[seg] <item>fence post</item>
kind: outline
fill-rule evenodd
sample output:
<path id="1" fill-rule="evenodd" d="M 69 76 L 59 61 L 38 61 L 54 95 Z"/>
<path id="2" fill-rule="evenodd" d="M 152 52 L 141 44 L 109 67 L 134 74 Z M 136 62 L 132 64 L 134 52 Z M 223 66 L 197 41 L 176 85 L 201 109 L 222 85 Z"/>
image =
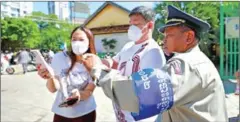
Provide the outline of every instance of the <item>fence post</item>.
<path id="1" fill-rule="evenodd" d="M 239 18 L 239 24 L 238 29 L 239 27 L 239 32 L 238 45 L 238 69 L 240 72 L 240 15 Z M 240 1 L 238 5 L 239 9 L 238 8 L 239 11 L 237 12 L 240 12 Z"/>
<path id="2" fill-rule="evenodd" d="M 224 66 L 224 59 L 223 61 L 224 57 L 224 52 L 225 54 L 224 47 L 224 15 L 223 4 L 221 0 L 220 5 L 220 76 L 223 77 L 224 73 L 224 68 L 223 70 Z"/>

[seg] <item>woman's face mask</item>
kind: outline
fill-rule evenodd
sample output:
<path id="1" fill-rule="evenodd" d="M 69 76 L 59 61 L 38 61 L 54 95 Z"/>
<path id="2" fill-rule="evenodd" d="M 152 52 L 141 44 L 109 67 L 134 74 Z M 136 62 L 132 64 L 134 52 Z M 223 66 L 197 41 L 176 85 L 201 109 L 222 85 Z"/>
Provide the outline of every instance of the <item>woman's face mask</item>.
<path id="1" fill-rule="evenodd" d="M 87 40 L 73 40 L 72 42 L 71 40 L 72 51 L 77 55 L 82 55 L 83 54 L 88 50 L 89 46 L 89 41 Z"/>

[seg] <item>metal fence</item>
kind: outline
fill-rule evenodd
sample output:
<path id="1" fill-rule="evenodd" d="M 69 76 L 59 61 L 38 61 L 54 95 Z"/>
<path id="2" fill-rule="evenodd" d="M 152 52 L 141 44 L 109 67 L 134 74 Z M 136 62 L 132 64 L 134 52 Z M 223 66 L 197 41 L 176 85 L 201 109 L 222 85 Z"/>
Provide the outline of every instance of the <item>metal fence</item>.
<path id="1" fill-rule="evenodd" d="M 236 3 L 237 7 L 236 6 L 234 7 L 230 5 L 227 5 L 221 4 L 220 11 L 220 74 L 222 79 L 233 79 L 235 78 L 234 75 L 237 70 L 240 69 L 240 46 L 239 25 L 240 21 L 239 16 L 240 8 L 240 4 Z M 233 22 L 229 22 L 231 24 L 228 24 L 229 19 L 237 19 Z M 232 26 L 233 30 L 234 31 L 230 31 L 226 28 L 231 28 Z M 233 37 L 227 35 L 227 34 L 235 36 L 231 36 Z M 235 34 L 232 33 L 237 33 L 237 34 L 234 35 Z"/>

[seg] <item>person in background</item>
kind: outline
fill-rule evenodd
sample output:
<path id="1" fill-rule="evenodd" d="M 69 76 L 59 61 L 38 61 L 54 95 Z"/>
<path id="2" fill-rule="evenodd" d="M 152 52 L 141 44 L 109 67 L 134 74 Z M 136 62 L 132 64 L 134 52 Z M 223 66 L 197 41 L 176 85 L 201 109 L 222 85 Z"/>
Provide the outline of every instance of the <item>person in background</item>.
<path id="1" fill-rule="evenodd" d="M 67 51 L 67 48 L 66 43 L 62 43 L 60 46 L 60 51 Z"/>
<path id="2" fill-rule="evenodd" d="M 236 95 L 239 95 L 240 89 L 240 71 L 239 68 L 235 74 L 236 80 L 237 80 L 235 92 Z"/>
<path id="3" fill-rule="evenodd" d="M 96 118 L 96 105 L 95 100 L 92 94 L 95 88 L 92 77 L 90 76 L 85 67 L 82 63 L 83 54 L 87 53 L 96 54 L 94 43 L 94 38 L 92 33 L 89 29 L 79 26 L 72 31 L 71 36 L 71 48 L 69 52 L 64 50 L 55 54 L 52 61 L 51 66 L 54 72 L 55 76 L 51 76 L 47 69 L 42 69 L 41 66 L 38 69 L 38 74 L 47 81 L 47 87 L 49 91 L 53 93 L 57 92 L 57 95 L 52 107 L 52 111 L 54 114 L 53 122 L 95 122 Z M 71 106 L 59 107 L 60 103 L 67 99 L 73 99 L 75 98 L 79 100 Z M 59 85 L 63 85 L 66 87 L 59 89 L 55 86 L 56 82 L 61 84 Z"/>
<path id="4" fill-rule="evenodd" d="M 49 48 L 48 57 L 48 61 L 50 65 L 51 63 L 51 62 L 54 56 L 54 52 L 50 49 Z"/>
<path id="5" fill-rule="evenodd" d="M 27 69 L 28 64 L 31 60 L 30 54 L 29 53 L 26 49 L 22 49 L 18 55 L 17 57 L 18 61 L 18 63 L 22 64 L 23 72 L 24 75 L 28 70 Z"/>
<path id="6" fill-rule="evenodd" d="M 6 70 L 9 65 L 9 62 L 6 55 L 1 51 L 1 74 L 4 74 Z"/>

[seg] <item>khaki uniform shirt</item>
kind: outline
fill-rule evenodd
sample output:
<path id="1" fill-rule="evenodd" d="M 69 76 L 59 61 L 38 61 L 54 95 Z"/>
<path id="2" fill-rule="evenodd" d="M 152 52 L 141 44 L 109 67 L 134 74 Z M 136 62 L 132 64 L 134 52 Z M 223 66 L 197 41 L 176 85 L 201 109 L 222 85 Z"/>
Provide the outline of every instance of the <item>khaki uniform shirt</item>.
<path id="1" fill-rule="evenodd" d="M 174 104 L 172 108 L 162 113 L 161 122 L 187 122 L 192 121 L 196 122 L 213 121 L 217 122 L 224 121 L 224 122 L 228 121 L 226 105 L 225 96 L 222 80 L 221 80 L 217 70 L 211 61 L 207 57 L 203 52 L 201 52 L 198 46 L 197 46 L 184 53 L 179 53 L 169 60 L 163 70 L 167 70 L 171 76 L 172 80 L 173 89 L 174 95 Z"/>
<path id="2" fill-rule="evenodd" d="M 206 56 L 203 52 L 201 52 L 198 46 L 197 46 L 184 53 L 179 53 L 172 57 L 163 68 L 162 70 L 166 71 L 171 77 L 171 81 L 173 88 L 174 105 L 168 110 L 164 111 L 161 115 L 162 115 L 161 120 L 157 120 L 155 121 L 168 122 L 205 122 L 209 121 L 220 122 L 226 122 L 228 121 L 224 90 L 223 85 L 217 70 L 213 64 Z M 119 106 L 124 109 L 130 111 L 135 112 L 139 110 L 136 106 L 138 102 L 136 97 L 132 97 L 134 93 L 133 87 L 124 87 L 123 84 L 125 84 L 128 86 L 132 84 L 131 78 L 122 76 L 116 71 L 111 70 L 109 73 L 100 73 L 97 78 L 99 79 L 99 84 L 103 89 L 104 93 L 111 99 L 115 101 L 120 104 Z M 123 91 L 133 92 L 127 94 Z M 117 85 L 122 83 L 120 82 L 125 82 L 121 85 Z M 97 71 L 96 67 L 93 71 Z M 126 103 L 130 103 L 127 106 Z M 94 75 L 94 72 L 91 73 Z"/>

